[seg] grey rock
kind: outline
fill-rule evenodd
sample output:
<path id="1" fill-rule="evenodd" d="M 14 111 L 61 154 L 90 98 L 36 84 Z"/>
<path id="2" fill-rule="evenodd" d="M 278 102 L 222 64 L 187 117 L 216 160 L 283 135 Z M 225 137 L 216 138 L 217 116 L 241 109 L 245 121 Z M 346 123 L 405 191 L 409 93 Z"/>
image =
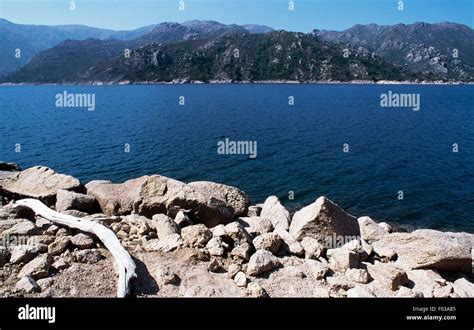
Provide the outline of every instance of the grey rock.
<path id="1" fill-rule="evenodd" d="M 419 269 L 415 270 L 411 270 L 407 271 L 407 275 L 409 280 L 412 284 L 414 290 L 422 293 L 423 297 L 429 298 L 434 297 L 434 293 L 435 289 L 440 289 L 446 285 L 447 281 L 439 275 L 436 271 L 432 270 L 424 270 Z M 441 289 L 438 293 L 442 293 Z"/>
<path id="2" fill-rule="evenodd" d="M 194 223 L 186 213 L 182 210 L 179 210 L 174 219 L 174 222 L 181 228 L 183 228 L 190 225 L 194 225 Z"/>
<path id="3" fill-rule="evenodd" d="M 345 272 L 345 276 L 348 280 L 349 281 L 353 283 L 359 283 L 366 284 L 370 282 L 371 278 L 367 270 L 363 269 L 349 269 Z"/>
<path id="4" fill-rule="evenodd" d="M 210 182 L 200 181 L 202 182 L 193 182 L 189 183 L 190 186 L 201 191 L 208 196 L 224 201 L 225 203 L 233 208 L 236 216 L 243 216 L 247 214 L 248 208 L 250 204 L 250 200 L 248 196 L 242 191 L 234 187 L 216 183 Z"/>
<path id="5" fill-rule="evenodd" d="M 34 259 L 23 266 L 18 275 L 20 279 L 26 276 L 31 276 L 34 280 L 38 279 L 43 278 L 48 276 L 51 262 L 51 256 L 47 254 L 37 256 L 35 259 Z"/>
<path id="6" fill-rule="evenodd" d="M 271 252 L 264 250 L 257 250 L 250 258 L 247 269 L 247 274 L 251 276 L 257 276 L 261 274 L 272 270 L 280 265 L 278 258 L 274 256 Z"/>
<path id="7" fill-rule="evenodd" d="M 468 281 L 468 280 L 464 278 L 460 278 L 453 282 L 453 287 L 454 293 L 456 297 L 468 297 L 470 298 L 474 297 L 474 284 Z"/>
<path id="8" fill-rule="evenodd" d="M 97 249 L 88 249 L 84 250 L 79 250 L 74 252 L 74 257 L 77 262 L 82 263 L 93 264 L 98 262 L 102 259 L 104 258 L 100 251 Z"/>
<path id="9" fill-rule="evenodd" d="M 88 213 L 92 211 L 95 202 L 95 198 L 91 196 L 61 189 L 58 188 L 56 198 L 56 211 L 61 212 L 68 210 L 75 210 L 84 212 Z"/>
<path id="10" fill-rule="evenodd" d="M 369 298 L 376 297 L 376 296 L 367 286 L 363 285 L 356 285 L 355 287 L 348 290 L 347 293 L 347 297 L 350 298 Z"/>
<path id="11" fill-rule="evenodd" d="M 0 180 L 0 187 L 4 194 L 16 196 L 23 198 L 35 198 L 39 199 L 48 205 L 54 204 L 56 196 L 57 190 L 61 189 L 68 190 L 79 190 L 83 189 L 78 179 L 67 175 L 59 174 L 46 167 L 36 166 L 20 172 L 15 172 L 16 175 Z"/>
<path id="12" fill-rule="evenodd" d="M 32 277 L 28 276 L 24 276 L 16 283 L 15 288 L 18 290 L 28 293 L 40 292 L 42 290 L 41 289 L 37 283 Z"/>
<path id="13" fill-rule="evenodd" d="M 58 255 L 64 252 L 70 243 L 70 238 L 66 236 L 61 236 L 63 237 L 58 237 L 55 241 L 48 246 L 48 252 L 52 255 Z"/>
<path id="14" fill-rule="evenodd" d="M 261 213 L 263 207 L 255 205 L 253 206 L 249 206 L 247 214 L 248 217 L 259 217 Z"/>
<path id="15" fill-rule="evenodd" d="M 201 190 L 194 187 L 178 181 L 158 175 L 153 175 L 127 181 L 121 184 L 113 184 L 109 182 L 97 181 L 93 181 L 86 185 L 88 193 L 97 199 L 104 213 L 108 215 L 121 215 L 130 213 L 133 211 L 139 214 L 147 217 L 151 217 L 155 214 L 162 213 L 174 218 L 180 210 L 188 210 L 188 212 L 193 218 L 209 227 L 215 226 L 221 223 L 227 223 L 234 217 L 234 209 L 221 200 L 207 194 Z"/>
<path id="16" fill-rule="evenodd" d="M 277 233 L 271 232 L 273 233 L 265 233 L 261 235 L 256 237 L 252 242 L 255 248 L 255 249 L 260 250 L 258 249 L 270 251 L 271 253 L 275 254 L 279 251 L 282 241 L 280 237 Z"/>
<path id="17" fill-rule="evenodd" d="M 213 256 L 222 256 L 224 253 L 223 241 L 222 240 L 220 237 L 214 237 L 210 239 L 206 246 L 207 250 L 208 250 L 210 255 Z"/>
<path id="18" fill-rule="evenodd" d="M 53 224 L 52 222 L 48 220 L 41 217 L 39 217 L 36 219 L 35 226 L 43 230 L 47 229 L 49 226 Z"/>
<path id="19" fill-rule="evenodd" d="M 255 217 L 241 217 L 236 221 L 238 222 L 243 226 L 248 233 L 257 236 L 266 233 L 272 232 L 273 230 L 273 225 L 271 221 L 267 218 L 263 217 L 259 217 L 253 216 Z"/>
<path id="20" fill-rule="evenodd" d="M 143 236 L 149 234 L 152 230 L 153 225 L 153 221 L 143 216 L 136 214 L 130 214 L 132 215 L 123 216 L 121 221 L 126 223 L 130 226 L 129 235 L 132 236 L 132 235 Z"/>
<path id="21" fill-rule="evenodd" d="M 63 257 L 59 257 L 52 263 L 51 267 L 56 270 L 58 271 L 66 269 L 69 267 L 69 262 Z"/>
<path id="22" fill-rule="evenodd" d="M 94 239 L 89 236 L 85 234 L 81 233 L 74 235 L 70 240 L 73 246 L 77 247 L 81 249 L 88 249 L 93 247 L 94 245 Z"/>
<path id="23" fill-rule="evenodd" d="M 30 245 L 17 245 L 19 246 L 14 246 L 12 250 L 11 251 L 10 263 L 14 264 L 21 263 L 26 263 L 30 261 L 36 257 L 38 255 L 39 251 L 38 246 Z"/>
<path id="24" fill-rule="evenodd" d="M 221 264 L 217 259 L 213 259 L 209 264 L 208 266 L 208 270 L 211 272 L 216 273 L 220 271 L 223 268 Z"/>
<path id="25" fill-rule="evenodd" d="M 70 236 L 71 234 L 71 232 L 69 228 L 59 228 L 56 232 L 55 236 L 58 237 L 63 237 Z"/>
<path id="26" fill-rule="evenodd" d="M 52 285 L 54 281 L 53 278 L 43 278 L 36 281 L 38 286 L 39 286 L 42 292 L 46 291 Z"/>
<path id="27" fill-rule="evenodd" d="M 327 255 L 329 262 L 330 268 L 335 271 L 340 272 L 344 272 L 351 268 L 357 268 L 359 261 L 359 255 L 355 252 L 347 249 L 339 248 L 337 249 L 331 249 L 327 250 Z"/>
<path id="28" fill-rule="evenodd" d="M 274 228 L 279 228 L 283 230 L 289 230 L 290 217 L 289 213 L 276 196 L 271 196 L 266 199 L 263 205 L 260 215 L 261 217 L 270 219 L 272 223 Z"/>
<path id="29" fill-rule="evenodd" d="M 36 227 L 35 224 L 30 221 L 26 219 L 20 222 L 19 222 L 9 229 L 3 231 L 3 235 L 18 236 L 23 236 L 34 235 L 38 233 L 39 233 L 39 228 Z"/>
<path id="30" fill-rule="evenodd" d="M 245 274 L 241 271 L 240 271 L 235 275 L 234 279 L 234 283 L 235 282 L 237 286 L 242 287 L 246 287 L 247 283 L 247 278 Z"/>
<path id="31" fill-rule="evenodd" d="M 305 252 L 305 257 L 309 259 L 317 259 L 321 258 L 324 254 L 326 250 L 324 246 L 315 239 L 310 237 L 305 237 L 301 240 L 301 244 Z"/>
<path id="32" fill-rule="evenodd" d="M 35 221 L 36 217 L 35 212 L 31 209 L 30 208 L 25 206 L 9 204 L 4 207 L 0 207 L 0 219 L 6 220 L 17 219 L 26 219 L 31 221 Z"/>
<path id="33" fill-rule="evenodd" d="M 171 271 L 168 267 L 158 266 L 156 269 L 155 273 L 155 277 L 157 280 L 158 285 L 161 287 L 167 285 L 173 285 L 177 284 L 179 279 L 178 275 Z"/>
<path id="34" fill-rule="evenodd" d="M 55 234 L 59 231 L 59 227 L 53 224 L 49 226 L 44 232 L 44 234 L 49 235 L 53 235 L 51 236 L 57 235 Z"/>
<path id="35" fill-rule="evenodd" d="M 230 278 L 234 278 L 235 275 L 242 269 L 240 265 L 236 264 L 231 264 L 228 269 L 228 277 Z"/>
<path id="36" fill-rule="evenodd" d="M 246 261 L 249 260 L 251 251 L 251 245 L 247 243 L 243 243 L 243 244 L 237 246 L 232 249 L 231 254 L 233 256 L 235 256 Z"/>
<path id="37" fill-rule="evenodd" d="M 227 235 L 225 230 L 225 226 L 222 224 L 220 224 L 210 229 L 213 235 L 213 237 L 226 237 Z"/>
<path id="38" fill-rule="evenodd" d="M 417 230 L 411 233 L 394 233 L 384 236 L 379 240 L 372 244 L 375 253 L 380 254 L 387 254 L 385 250 L 394 251 L 398 255 L 397 262 L 402 267 L 409 269 L 420 269 L 427 268 L 453 272 L 457 271 L 465 273 L 472 273 L 472 257 L 471 253 L 472 245 L 465 239 L 458 236 L 433 230 L 423 229 L 425 230 Z"/>
<path id="39" fill-rule="evenodd" d="M 181 234 L 182 240 L 187 244 L 193 246 L 205 246 L 212 237 L 212 233 L 205 225 L 201 224 L 196 224 L 198 225 L 189 226 L 182 229 Z"/>
<path id="40" fill-rule="evenodd" d="M 397 267 L 392 264 L 386 263 L 375 262 L 375 265 L 368 265 L 367 270 L 371 277 L 377 282 L 393 291 L 397 290 L 401 286 L 405 285 L 408 281 L 408 277 L 406 273 L 403 269 Z"/>
<path id="41" fill-rule="evenodd" d="M 144 250 L 148 252 L 162 251 L 163 252 L 170 252 L 175 250 L 181 247 L 184 243 L 179 234 L 172 234 L 165 237 L 165 238 L 161 240 L 157 239 L 152 239 L 146 242 L 144 246 Z"/>
<path id="42" fill-rule="evenodd" d="M 386 233 L 392 233 L 393 231 L 393 230 L 392 226 L 385 222 L 381 222 L 377 224 L 383 229 L 383 231 L 384 229 Z"/>
<path id="43" fill-rule="evenodd" d="M 384 236 L 387 235 L 387 231 L 385 230 L 371 219 L 370 217 L 360 217 L 362 218 L 358 218 L 358 221 L 360 229 L 361 238 L 370 244 L 371 243 L 378 240 Z"/>
<path id="44" fill-rule="evenodd" d="M 237 222 L 232 222 L 226 225 L 225 224 L 225 229 L 226 235 L 232 239 L 235 243 L 236 245 L 240 245 L 244 243 L 251 243 L 252 239 L 252 238 L 249 233 L 245 230 L 243 226 Z"/>
<path id="45" fill-rule="evenodd" d="M 290 254 L 297 256 L 303 256 L 304 254 L 304 250 L 301 244 L 297 241 L 285 230 L 281 228 L 276 228 L 274 232 L 278 234 L 282 240 L 282 246 L 284 250 Z"/>
<path id="46" fill-rule="evenodd" d="M 159 239 L 162 239 L 169 235 L 174 234 L 180 234 L 181 230 L 179 226 L 176 222 L 166 215 L 162 214 L 155 214 L 152 219 L 153 221 L 153 225 L 156 230 Z"/>
<path id="47" fill-rule="evenodd" d="M 265 298 L 269 297 L 269 296 L 265 289 L 255 282 L 250 282 L 247 286 L 246 294 L 250 297 L 255 298 Z"/>
<path id="48" fill-rule="evenodd" d="M 308 271 L 315 279 L 320 280 L 324 279 L 330 270 L 328 264 L 324 262 L 315 260 L 313 259 L 306 259 L 305 262 L 306 267 Z"/>
<path id="49" fill-rule="evenodd" d="M 325 245 L 330 238 L 334 235 L 347 238 L 349 237 L 356 238 L 360 236 L 359 226 L 356 218 L 347 213 L 336 204 L 324 197 L 320 197 L 313 203 L 303 208 L 295 213 L 292 220 L 289 232 L 295 239 L 299 241 L 306 237 L 311 237 L 317 239 L 321 244 Z"/>

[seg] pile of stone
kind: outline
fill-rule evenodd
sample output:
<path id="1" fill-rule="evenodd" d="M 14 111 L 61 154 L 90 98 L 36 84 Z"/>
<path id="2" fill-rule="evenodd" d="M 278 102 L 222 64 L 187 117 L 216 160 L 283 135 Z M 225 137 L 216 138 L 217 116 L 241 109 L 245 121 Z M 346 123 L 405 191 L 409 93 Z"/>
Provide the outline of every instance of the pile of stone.
<path id="1" fill-rule="evenodd" d="M 96 221 L 112 229 L 130 254 L 147 253 L 169 254 L 183 249 L 194 250 L 200 262 L 207 263 L 206 271 L 230 279 L 245 295 L 253 297 L 282 296 L 382 297 L 474 297 L 472 270 L 474 235 L 467 233 L 447 233 L 431 230 L 418 230 L 411 232 L 398 232 L 387 223 L 377 223 L 368 217 L 356 218 L 325 197 L 320 197 L 313 203 L 291 215 L 274 195 L 270 197 L 261 205 L 251 205 L 249 197 L 237 188 L 210 182 L 185 183 L 158 175 L 146 176 L 117 184 L 107 181 L 92 181 L 84 186 L 76 179 L 44 167 L 34 167 L 20 172 L 18 167 L 5 165 L 0 178 L 0 190 L 4 204 L 19 198 L 36 198 L 61 213 Z M 25 239 L 20 243 L 0 250 L 0 263 L 3 267 L 5 283 L 16 282 L 14 292 L 31 294 L 44 290 L 50 278 L 76 263 L 93 264 L 108 256 L 97 239 L 86 234 L 62 228 L 34 215 L 31 210 L 7 204 L 0 209 L 0 235 Z M 177 271 L 167 267 L 158 267 L 152 276 L 160 287 L 181 285 Z"/>

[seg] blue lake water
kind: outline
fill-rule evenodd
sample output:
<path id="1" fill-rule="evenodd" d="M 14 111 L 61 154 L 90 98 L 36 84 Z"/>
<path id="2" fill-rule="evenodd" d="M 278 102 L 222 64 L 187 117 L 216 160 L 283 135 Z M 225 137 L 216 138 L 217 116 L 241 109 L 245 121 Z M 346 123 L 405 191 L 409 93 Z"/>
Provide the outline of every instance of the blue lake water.
<path id="1" fill-rule="evenodd" d="M 16 162 L 24 168 L 35 165 L 44 165 L 79 178 L 84 183 L 94 179 L 106 179 L 118 182 L 148 174 L 160 174 L 184 181 L 209 180 L 236 186 L 248 193 L 254 203 L 263 202 L 268 195 L 276 195 L 292 210 L 312 202 L 319 196 L 325 195 L 356 216 L 368 215 L 378 220 L 419 228 L 474 232 L 474 86 L 356 85 L 157 85 L 149 86 L 0 86 L 0 160 Z M 416 112 L 406 108 L 380 108 L 380 95 L 390 90 L 396 93 L 421 93 L 421 110 Z M 96 109 L 55 108 L 55 95 L 65 91 L 72 93 L 95 93 Z M 226 138 L 237 141 L 257 141 L 257 159 L 250 159 L 245 155 L 218 155 L 216 143 Z M 288 106 L 288 96 L 295 96 L 295 106 Z M 185 96 L 185 106 L 178 105 L 179 96 Z M 459 152 L 453 154 L 453 143 L 459 144 Z M 130 153 L 123 152 L 125 143 L 130 144 Z M 349 144 L 349 153 L 342 152 L 344 143 Z M 288 191 L 294 191 L 294 200 L 288 200 Z M 21 144 L 21 152 L 15 152 L 15 144 Z M 399 201 L 399 191 L 403 191 L 404 199 Z"/>

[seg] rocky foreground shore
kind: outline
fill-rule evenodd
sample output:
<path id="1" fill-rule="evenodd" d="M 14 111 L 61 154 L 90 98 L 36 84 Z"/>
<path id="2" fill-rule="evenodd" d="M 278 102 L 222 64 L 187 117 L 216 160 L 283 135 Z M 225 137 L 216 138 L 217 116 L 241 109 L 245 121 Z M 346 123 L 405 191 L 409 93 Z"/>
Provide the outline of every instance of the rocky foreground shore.
<path id="1" fill-rule="evenodd" d="M 314 202 L 291 215 L 274 195 L 260 205 L 252 205 L 248 196 L 237 188 L 211 182 L 185 183 L 158 175 L 146 176 L 118 184 L 107 181 L 93 181 L 84 185 L 74 177 L 57 173 L 46 167 L 33 167 L 22 171 L 16 164 L 0 163 L 0 192 L 2 199 L 0 210 L 0 297 L 110 297 L 115 295 L 116 277 L 112 256 L 96 237 L 54 224 L 38 216 L 28 207 L 14 205 L 13 201 L 24 198 L 36 198 L 60 213 L 99 222 L 114 232 L 137 265 L 137 278 L 131 282 L 131 296 L 184 297 L 232 297 L 474 297 L 474 289 L 472 269 L 474 235 L 467 233 L 448 233 L 432 230 L 400 231 L 385 223 L 378 223 L 368 217 L 355 218 L 325 197 L 319 197 Z"/>

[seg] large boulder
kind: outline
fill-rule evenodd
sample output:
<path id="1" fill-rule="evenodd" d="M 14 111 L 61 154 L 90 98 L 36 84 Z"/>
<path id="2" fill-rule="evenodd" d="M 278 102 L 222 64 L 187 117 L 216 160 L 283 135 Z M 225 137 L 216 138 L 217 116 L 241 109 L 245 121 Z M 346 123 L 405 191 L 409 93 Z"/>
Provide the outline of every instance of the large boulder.
<path id="1" fill-rule="evenodd" d="M 408 277 L 406 273 L 403 269 L 399 268 L 394 265 L 390 263 L 385 263 L 375 262 L 375 265 L 367 265 L 367 270 L 371 277 L 377 282 L 393 291 L 397 290 L 400 286 L 404 285 L 409 281 Z"/>
<path id="2" fill-rule="evenodd" d="M 234 216 L 234 211 L 232 207 L 216 197 L 205 194 L 202 190 L 196 189 L 191 186 L 176 180 L 157 175 L 146 176 L 119 184 L 113 184 L 109 182 L 98 181 L 94 181 L 86 185 L 88 193 L 97 199 L 104 213 L 108 215 L 119 215 L 128 214 L 133 211 L 139 214 L 150 218 L 155 214 L 161 213 L 166 214 L 173 218 L 177 215 L 180 210 L 188 210 L 187 214 L 196 222 L 202 223 L 209 227 L 215 226 L 221 223 L 228 223 Z"/>
<path id="3" fill-rule="evenodd" d="M 250 198 L 242 191 L 234 187 L 212 182 L 201 181 L 199 182 L 193 182 L 189 183 L 190 186 L 198 190 L 200 190 L 206 195 L 215 197 L 217 199 L 224 201 L 227 205 L 231 206 L 234 210 L 236 216 L 244 216 L 247 214 L 250 203 Z"/>
<path id="4" fill-rule="evenodd" d="M 474 297 L 474 284 L 470 282 L 466 279 L 465 278 L 461 278 L 456 280 L 453 284 L 454 294 L 455 297 L 463 297 L 470 298 Z"/>
<path id="5" fill-rule="evenodd" d="M 371 243 L 378 240 L 384 236 L 389 233 L 385 229 L 374 221 L 369 217 L 365 216 L 366 217 L 361 217 L 357 219 L 359 224 L 361 237 L 364 240 L 368 243 Z"/>
<path id="6" fill-rule="evenodd" d="M 263 205 L 261 210 L 260 217 L 270 219 L 274 228 L 277 229 L 288 230 L 290 221 L 290 215 L 289 213 L 276 196 L 271 196 L 266 199 Z"/>
<path id="7" fill-rule="evenodd" d="M 134 209 L 134 204 L 140 200 L 140 194 L 141 188 L 148 178 L 149 177 L 141 177 L 141 178 L 129 180 L 120 184 L 115 184 L 109 181 L 98 180 L 89 182 L 86 186 L 87 194 L 94 197 L 98 201 L 103 213 L 110 216 L 117 215 L 123 215 L 130 214 Z"/>
<path id="8" fill-rule="evenodd" d="M 435 297 L 435 293 L 436 291 L 440 292 L 442 288 L 446 286 L 447 281 L 439 275 L 436 271 L 430 270 L 424 270 L 419 269 L 415 270 L 411 270 L 407 271 L 408 278 L 411 283 L 413 283 L 413 290 L 417 291 L 422 293 L 423 297 L 430 298 Z M 448 290 L 451 291 L 451 289 Z"/>
<path id="9" fill-rule="evenodd" d="M 0 179 L 0 192 L 4 195 L 13 198 L 35 198 L 39 199 L 49 206 L 54 205 L 56 201 L 56 194 L 59 189 L 67 190 L 82 191 L 83 188 L 79 180 L 71 176 L 57 173 L 48 167 L 36 166 L 20 172 L 12 172 L 15 174 L 9 176 L 4 179 Z"/>
<path id="10" fill-rule="evenodd" d="M 63 212 L 67 210 L 76 210 L 88 213 L 91 213 L 96 199 L 92 196 L 78 193 L 61 189 L 57 190 L 57 199 L 55 208 L 59 212 Z"/>
<path id="11" fill-rule="evenodd" d="M 293 217 L 290 227 L 289 233 L 300 242 L 305 237 L 311 237 L 316 239 L 323 245 L 327 243 L 328 239 L 334 235 L 342 237 L 358 237 L 360 234 L 359 226 L 356 218 L 347 213 L 336 204 L 324 197 L 320 197 L 313 203 L 296 212 Z"/>
<path id="12" fill-rule="evenodd" d="M 440 271 L 448 271 L 469 273 L 472 272 L 472 259 L 471 252 L 472 246 L 468 240 L 449 233 L 445 233 L 433 230 L 423 229 L 425 230 L 417 230 L 411 233 L 394 233 L 384 236 L 379 240 L 372 244 L 374 252 L 378 254 L 382 253 L 388 249 L 393 251 L 398 255 L 397 262 L 401 267 L 411 269 L 420 269 L 427 268 L 436 269 Z"/>

